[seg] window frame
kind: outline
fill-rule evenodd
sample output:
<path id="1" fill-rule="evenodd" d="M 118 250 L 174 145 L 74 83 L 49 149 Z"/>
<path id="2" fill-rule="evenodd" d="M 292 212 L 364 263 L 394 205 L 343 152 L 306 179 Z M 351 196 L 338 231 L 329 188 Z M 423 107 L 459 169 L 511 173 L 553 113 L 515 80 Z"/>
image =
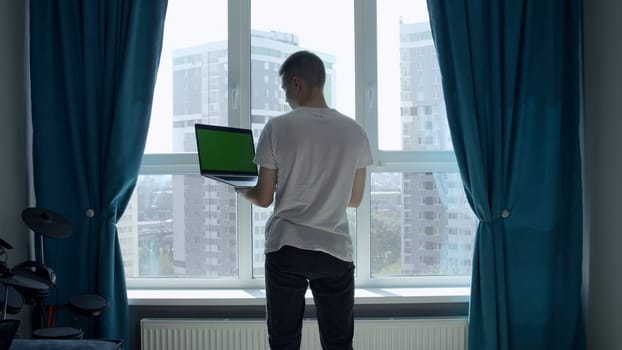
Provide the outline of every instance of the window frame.
<path id="1" fill-rule="evenodd" d="M 367 132 L 372 150 L 374 164 L 368 168 L 368 178 L 362 203 L 357 210 L 356 221 L 356 284 L 358 288 L 419 288 L 442 287 L 469 287 L 471 276 L 421 276 L 371 277 L 371 242 L 370 221 L 371 213 L 370 178 L 372 172 L 458 172 L 454 151 L 389 151 L 380 149 L 378 134 L 379 122 L 377 92 L 377 0 L 353 0 L 354 8 L 355 62 L 355 108 L 356 120 Z M 230 126 L 250 128 L 251 102 L 251 0 L 228 0 L 228 122 Z M 253 248 L 252 205 L 238 194 L 237 203 L 238 262 L 238 278 L 159 278 L 139 277 L 126 279 L 128 289 L 184 289 L 263 288 L 263 278 L 253 278 Z M 145 153 L 138 175 L 198 175 L 197 153 L 181 153 L 149 154 Z"/>

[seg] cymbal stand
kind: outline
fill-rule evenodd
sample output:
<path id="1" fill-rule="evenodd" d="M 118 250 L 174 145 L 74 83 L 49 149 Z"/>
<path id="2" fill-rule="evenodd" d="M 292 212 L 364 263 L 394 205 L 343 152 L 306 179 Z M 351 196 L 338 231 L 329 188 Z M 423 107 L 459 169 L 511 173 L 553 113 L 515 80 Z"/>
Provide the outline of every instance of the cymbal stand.
<path id="1" fill-rule="evenodd" d="M 45 265 L 44 254 L 44 239 L 43 235 L 37 232 L 34 233 L 39 236 L 40 250 L 41 264 L 44 265 Z M 35 259 L 36 261 L 36 256 Z"/>
<path id="2" fill-rule="evenodd" d="M 5 294 L 4 292 L 5 298 L 3 308 L 3 320 L 5 320 L 7 316 L 8 307 L 9 293 L 10 286 L 7 284 L 5 284 Z"/>

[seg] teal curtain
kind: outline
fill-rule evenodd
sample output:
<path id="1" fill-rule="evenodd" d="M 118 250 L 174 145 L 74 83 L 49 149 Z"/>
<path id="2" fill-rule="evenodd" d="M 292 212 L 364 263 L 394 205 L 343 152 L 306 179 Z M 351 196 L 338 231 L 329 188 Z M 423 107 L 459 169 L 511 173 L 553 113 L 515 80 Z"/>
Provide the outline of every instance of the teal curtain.
<path id="1" fill-rule="evenodd" d="M 474 252 L 469 321 L 469 350 L 518 350 L 585 349 L 581 296 L 582 272 L 582 200 L 581 195 L 579 54 L 580 0 L 460 0 L 428 0 L 431 25 L 441 68 L 448 119 L 455 151 L 468 200 L 479 219 Z"/>
<path id="2" fill-rule="evenodd" d="M 167 0 L 30 0 L 30 59 L 32 107 L 34 180 L 36 205 L 56 212 L 67 218 L 73 227 L 73 234 L 69 239 L 58 240 L 46 238 L 44 251 L 46 264 L 57 272 L 57 286 L 45 303 L 64 304 L 73 294 L 96 293 L 107 297 L 111 304 L 110 309 L 97 318 L 89 318 L 81 323 L 88 337 L 128 339 L 128 307 L 124 271 L 116 226 L 133 192 L 143 154 L 150 117 L 155 80 L 161 49 L 164 19 L 167 5 Z M 59 311 L 57 326 L 71 325 L 72 318 Z"/>

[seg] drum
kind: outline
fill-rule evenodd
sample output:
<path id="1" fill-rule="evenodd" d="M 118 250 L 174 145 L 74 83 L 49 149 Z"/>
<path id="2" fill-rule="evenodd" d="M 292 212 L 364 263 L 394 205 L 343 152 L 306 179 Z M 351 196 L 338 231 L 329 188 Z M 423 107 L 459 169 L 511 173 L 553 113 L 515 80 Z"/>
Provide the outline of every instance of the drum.
<path id="1" fill-rule="evenodd" d="M 15 289 L 19 290 L 25 297 L 43 298 L 49 295 L 50 286 L 43 282 L 37 280 L 31 276 L 26 276 L 18 274 L 14 274 L 13 276 L 0 278 L 0 283 L 1 283 L 15 287 Z"/>
<path id="2" fill-rule="evenodd" d="M 24 297 L 19 291 L 12 288 L 8 288 L 8 293 L 9 297 L 7 302 L 5 296 L 6 288 L 0 286 L 0 304 L 3 308 L 6 300 L 7 304 L 7 314 L 18 314 L 22 310 L 24 303 Z M 3 309 L 0 309 L 1 313 Z"/>
<path id="3" fill-rule="evenodd" d="M 19 275 L 47 284 L 51 288 L 55 287 L 56 281 L 56 274 L 52 268 L 35 261 L 25 261 L 18 264 L 11 269 L 11 273 Z"/>
<path id="4" fill-rule="evenodd" d="M 77 314 L 88 316 L 99 316 L 103 312 L 107 310 L 109 306 L 109 302 L 108 299 L 100 295 L 94 294 L 82 294 L 73 296 L 69 299 L 68 306 L 71 311 Z"/>
<path id="5" fill-rule="evenodd" d="M 64 327 L 55 327 L 53 328 L 42 328 L 38 329 L 33 332 L 33 337 L 40 339 L 83 339 L 83 332 L 80 328 Z"/>
<path id="6" fill-rule="evenodd" d="M 14 277 L 33 281 L 30 284 L 19 287 L 18 288 L 28 300 L 34 299 L 38 301 L 45 298 L 49 295 L 50 291 L 55 285 L 55 275 L 52 269 L 44 265 L 34 261 L 25 261 L 11 268 Z"/>
<path id="7" fill-rule="evenodd" d="M 9 303 L 11 303 L 12 295 L 18 294 L 23 295 L 23 293 L 18 293 L 23 291 L 24 289 L 29 290 L 39 290 L 43 289 L 47 290 L 50 288 L 45 284 L 22 276 L 14 275 L 12 276 L 0 277 L 0 284 L 5 285 L 1 287 L 3 287 L 4 291 L 8 291 L 9 298 L 4 298 L 2 306 L 3 307 L 2 312 L 6 306 L 7 310 L 7 313 L 9 313 Z M 22 296 L 21 304 L 23 305 L 24 301 Z M 6 292 L 2 292 L 2 296 L 4 297 Z M 13 305 L 19 304 L 19 299 L 16 304 L 14 303 Z"/>

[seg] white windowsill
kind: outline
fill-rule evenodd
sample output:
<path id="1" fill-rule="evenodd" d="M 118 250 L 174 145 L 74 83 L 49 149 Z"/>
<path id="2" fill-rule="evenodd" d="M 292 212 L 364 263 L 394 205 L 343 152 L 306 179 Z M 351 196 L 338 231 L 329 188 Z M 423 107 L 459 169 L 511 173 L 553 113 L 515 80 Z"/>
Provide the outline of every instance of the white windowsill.
<path id="1" fill-rule="evenodd" d="M 230 305 L 235 306 L 265 305 L 265 289 L 188 289 L 182 290 L 160 289 L 134 289 L 128 291 L 128 305 L 190 306 Z M 401 304 L 424 303 L 461 303 L 469 301 L 470 287 L 443 287 L 441 288 L 356 288 L 355 293 L 355 304 Z M 308 289 L 305 302 L 309 305 L 314 304 L 311 293 Z"/>

